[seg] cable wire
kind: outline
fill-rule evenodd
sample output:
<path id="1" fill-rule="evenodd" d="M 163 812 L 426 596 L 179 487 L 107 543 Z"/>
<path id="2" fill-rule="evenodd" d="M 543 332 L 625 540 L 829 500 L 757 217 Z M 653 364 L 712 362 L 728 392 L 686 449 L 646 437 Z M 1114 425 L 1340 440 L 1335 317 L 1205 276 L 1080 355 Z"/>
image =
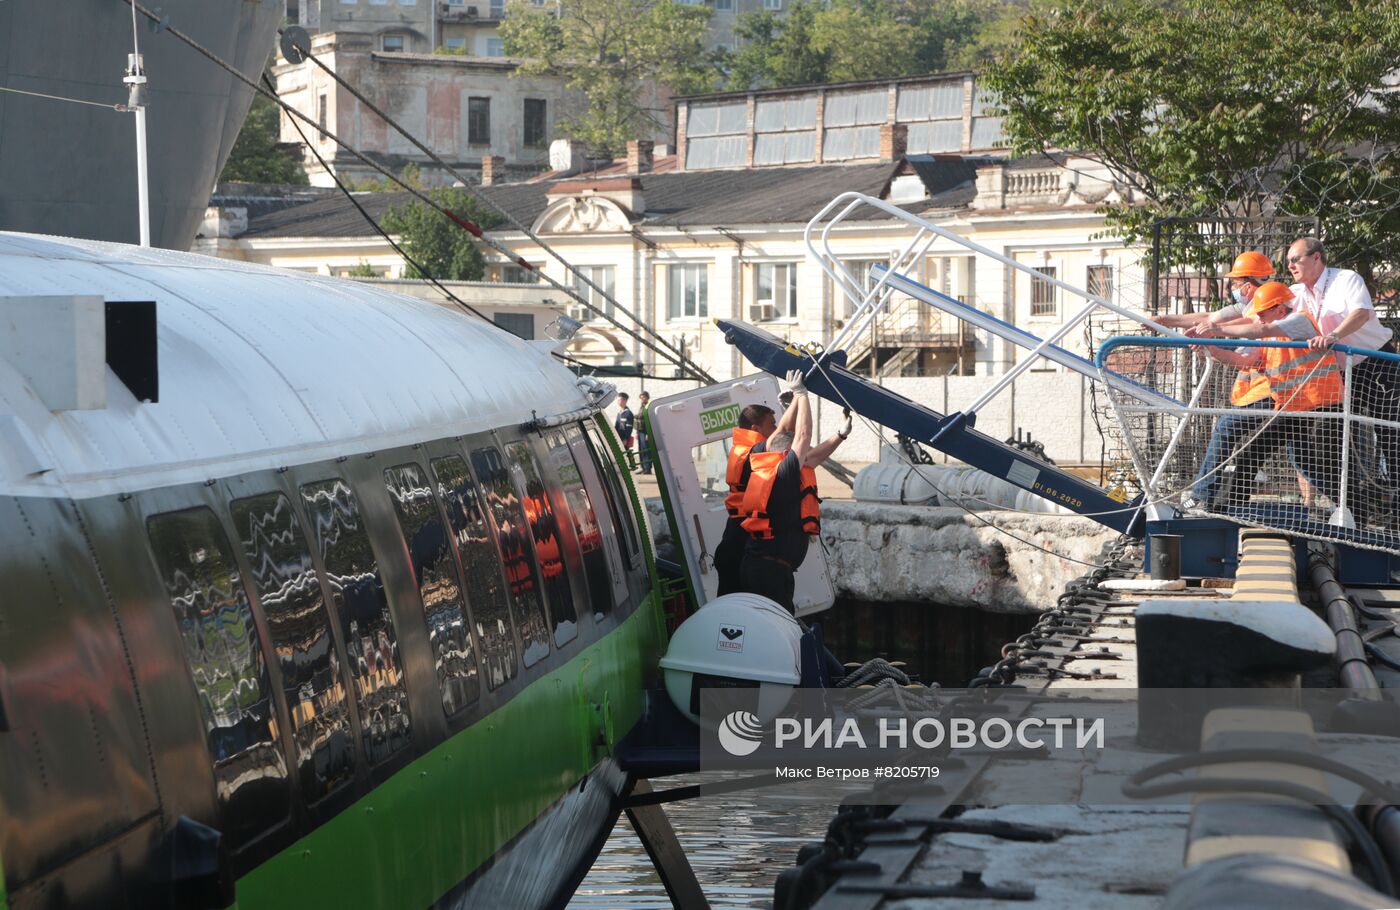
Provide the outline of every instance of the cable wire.
<path id="1" fill-rule="evenodd" d="M 126 114 L 130 109 L 123 103 L 103 103 L 32 91 L 0 86 L 0 92 L 4 92 L 45 99 L 98 107 Z"/>

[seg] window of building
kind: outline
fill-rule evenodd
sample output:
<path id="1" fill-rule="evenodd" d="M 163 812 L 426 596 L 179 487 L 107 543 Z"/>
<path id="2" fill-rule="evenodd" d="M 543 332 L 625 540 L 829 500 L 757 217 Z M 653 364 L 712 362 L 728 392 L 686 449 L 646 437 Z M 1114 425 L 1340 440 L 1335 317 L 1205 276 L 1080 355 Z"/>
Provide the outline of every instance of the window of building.
<path id="1" fill-rule="evenodd" d="M 796 264 L 792 263 L 769 264 L 763 263 L 755 266 L 755 295 L 750 317 L 752 321 L 765 321 L 779 319 L 795 319 L 797 315 Z"/>
<path id="2" fill-rule="evenodd" d="M 482 97 L 468 97 L 468 143 L 474 145 L 490 146 L 490 99 Z"/>
<path id="3" fill-rule="evenodd" d="M 789 98 L 762 98 L 754 104 L 754 165 L 776 165 L 811 161 L 815 160 L 816 116 L 816 96 L 810 94 Z"/>
<path id="4" fill-rule="evenodd" d="M 452 6 L 461 6 L 465 5 L 466 0 L 447 0 L 447 5 Z"/>
<path id="5" fill-rule="evenodd" d="M 542 588 L 548 605 L 555 647 L 561 647 L 578 636 L 577 615 L 558 522 L 538 465 L 528 444 L 522 441 L 507 445 L 507 453 L 517 490 L 520 495 L 537 564 L 543 580 Z"/>
<path id="6" fill-rule="evenodd" d="M 496 542 L 499 548 L 498 561 L 503 567 L 511 594 L 519 634 L 524 647 L 523 662 L 527 668 L 549 655 L 549 627 L 541 594 L 538 571 L 533 560 L 529 539 L 530 529 L 505 460 L 497 448 L 490 446 L 472 450 L 471 465 L 483 491 Z"/>
<path id="7" fill-rule="evenodd" d="M 388 0 L 369 0 L 369 5 L 387 5 Z"/>
<path id="8" fill-rule="evenodd" d="M 1038 270 L 1045 278 L 1031 277 L 1031 307 L 1030 316 L 1035 317 L 1052 317 L 1056 314 L 1057 288 L 1046 279 L 1056 279 L 1057 267 L 1041 266 Z"/>
<path id="9" fill-rule="evenodd" d="M 782 0 L 764 0 L 764 10 L 780 11 L 782 8 Z"/>
<path id="10" fill-rule="evenodd" d="M 687 109 L 686 146 L 686 167 L 694 169 L 744 166 L 747 152 L 747 101 L 742 101 L 713 104 L 690 104 Z"/>
<path id="11" fill-rule="evenodd" d="M 514 619 L 511 613 L 497 550 L 491 537 L 478 488 L 471 476 L 464 458 L 455 455 L 433 460 L 431 464 L 439 497 L 444 506 L 461 561 L 467 597 L 482 653 L 482 665 L 488 685 L 492 690 L 516 675 L 518 662 Z"/>
<path id="12" fill-rule="evenodd" d="M 1087 267 L 1086 278 L 1086 289 L 1089 294 L 1099 297 L 1110 302 L 1115 302 L 1113 297 L 1115 286 L 1113 265 L 1095 265 Z"/>
<path id="13" fill-rule="evenodd" d="M 450 37 L 445 39 L 444 46 L 450 50 L 460 50 L 465 51 L 467 44 L 466 38 L 462 37 Z"/>
<path id="14" fill-rule="evenodd" d="M 869 293 L 882 276 L 872 271 L 877 266 L 888 269 L 889 261 L 883 258 L 850 260 L 843 263 L 849 271 L 857 284 L 857 289 L 848 289 L 838 285 L 837 290 L 840 300 L 834 310 L 842 314 L 840 318 L 847 319 L 854 315 L 860 300 L 852 298 L 850 290 L 858 290 L 862 294 Z"/>
<path id="15" fill-rule="evenodd" d="M 668 265 L 668 300 L 667 313 L 669 319 L 694 318 L 708 318 L 708 266 L 704 264 Z"/>
<path id="16" fill-rule="evenodd" d="M 405 40 L 403 35 L 384 35 L 382 38 L 382 50 L 386 52 L 403 52 L 405 49 Z"/>
<path id="17" fill-rule="evenodd" d="M 503 313 L 493 313 L 493 322 L 516 336 L 525 340 L 535 340 L 535 322 L 533 314 Z"/>
<path id="18" fill-rule="evenodd" d="M 498 279 L 501 283 L 518 284 L 534 284 L 539 283 L 540 279 L 539 265 L 529 269 L 515 264 L 504 264 L 499 266 L 497 272 Z"/>
<path id="19" fill-rule="evenodd" d="M 500 38 L 491 37 L 486 39 L 486 55 L 490 57 L 505 57 L 504 39 Z"/>
<path id="20" fill-rule="evenodd" d="M 340 0 L 342 5 L 356 5 L 358 2 L 358 0 Z"/>
<path id="21" fill-rule="evenodd" d="M 235 500 L 231 505 L 231 514 L 269 630 L 273 651 L 280 663 L 282 683 L 296 749 L 296 767 L 304 800 L 313 804 L 352 780 L 355 758 L 340 657 L 332 635 L 329 617 L 307 543 L 288 499 L 279 492 Z"/>
<path id="22" fill-rule="evenodd" d="M 149 541 L 176 618 L 198 696 L 208 750 L 213 763 L 221 811 L 221 830 L 234 851 L 289 819 L 291 797 L 286 765 L 279 742 L 269 673 L 249 601 L 230 545 L 216 515 L 205 507 L 152 516 L 148 523 Z"/>
<path id="23" fill-rule="evenodd" d="M 401 6 L 414 6 L 417 4 L 417 0 L 398 0 L 398 4 Z"/>
<path id="24" fill-rule="evenodd" d="M 954 77 L 929 84 L 908 84 L 899 86 L 896 108 L 896 120 L 907 125 L 907 150 L 912 153 L 953 152 L 963 147 L 966 88 L 963 77 Z"/>
<path id="25" fill-rule="evenodd" d="M 489 9 L 491 18 L 496 19 L 504 18 L 505 5 L 504 0 L 490 0 Z"/>
<path id="26" fill-rule="evenodd" d="M 438 505 L 423 469 L 418 464 L 410 463 L 385 469 L 384 479 L 398 519 L 419 591 L 432 647 L 444 714 L 452 716 L 477 699 L 479 692 L 476 663 L 454 558 Z"/>
<path id="27" fill-rule="evenodd" d="M 579 295 L 590 304 L 610 316 L 613 311 L 610 299 L 614 294 L 615 270 L 614 266 L 582 266 L 576 268 L 575 287 Z M 571 302 L 568 309 L 568 315 L 582 322 L 587 322 L 600 317 L 593 311 L 576 302 Z M 600 289 L 602 293 L 584 282 L 585 278 Z"/>
<path id="28" fill-rule="evenodd" d="M 325 569 L 334 612 L 339 620 L 357 700 L 364 751 L 371 765 L 379 764 L 410 743 L 411 721 L 396 633 L 386 594 L 355 494 L 344 480 L 330 479 L 301 486 L 300 493 Z"/>
<path id="29" fill-rule="evenodd" d="M 853 92 L 827 93 L 823 112 L 823 160 L 830 161 L 879 157 L 880 149 L 880 127 L 888 120 L 888 92 L 882 88 Z"/>
<path id="30" fill-rule="evenodd" d="M 324 142 L 327 138 L 327 134 L 326 129 L 328 121 L 328 96 L 324 93 L 319 93 L 317 103 L 317 122 L 320 141 Z"/>
<path id="31" fill-rule="evenodd" d="M 524 146 L 529 147 L 542 147 L 547 145 L 546 124 L 546 100 L 527 98 L 524 101 Z"/>
<path id="32" fill-rule="evenodd" d="M 734 7 L 734 0 L 714 0 L 714 9 L 717 11 L 733 11 Z"/>

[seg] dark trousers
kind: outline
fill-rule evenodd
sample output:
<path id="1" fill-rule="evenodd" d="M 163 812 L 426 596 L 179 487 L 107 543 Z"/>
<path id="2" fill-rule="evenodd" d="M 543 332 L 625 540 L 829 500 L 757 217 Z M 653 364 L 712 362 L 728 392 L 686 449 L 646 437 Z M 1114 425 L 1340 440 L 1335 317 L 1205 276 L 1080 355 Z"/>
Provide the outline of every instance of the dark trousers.
<path id="1" fill-rule="evenodd" d="M 795 613 L 794 596 L 795 592 L 795 571 L 781 562 L 752 555 L 746 552 L 743 558 L 740 575 L 742 591 L 766 597 L 774 601 L 791 613 Z"/>
<path id="2" fill-rule="evenodd" d="M 741 570 L 744 554 L 744 536 L 726 535 L 717 547 L 714 556 L 714 564 L 718 577 L 717 597 L 743 590 L 741 586 Z"/>
<path id="3" fill-rule="evenodd" d="M 1285 446 L 1294 457 L 1295 465 L 1330 501 L 1340 505 L 1340 455 L 1342 447 L 1342 421 L 1334 419 L 1318 420 L 1278 415 L 1240 454 L 1234 485 L 1230 497 L 1232 506 L 1244 505 L 1253 493 L 1256 473 L 1270 457 Z M 1358 523 L 1365 523 L 1372 515 L 1356 469 L 1355 458 L 1350 462 L 1347 504 Z M 1340 404 L 1315 409 L 1322 412 L 1341 412 Z"/>
<path id="4" fill-rule="evenodd" d="M 642 473 L 650 473 L 652 468 L 649 446 L 649 440 L 646 434 L 639 431 L 636 435 L 638 457 Z"/>

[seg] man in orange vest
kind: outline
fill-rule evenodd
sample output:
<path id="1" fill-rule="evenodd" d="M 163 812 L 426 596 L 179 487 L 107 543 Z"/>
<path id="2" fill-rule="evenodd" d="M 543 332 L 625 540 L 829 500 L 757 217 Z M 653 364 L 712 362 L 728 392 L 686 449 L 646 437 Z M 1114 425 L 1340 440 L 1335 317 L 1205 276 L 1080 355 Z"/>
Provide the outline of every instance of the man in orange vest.
<path id="1" fill-rule="evenodd" d="M 1259 416 L 1227 415 L 1218 420 L 1193 491 L 1196 503 L 1212 511 L 1221 511 L 1224 504 L 1217 501 L 1222 469 L 1227 460 L 1238 455 L 1231 505 L 1243 505 L 1251 495 L 1256 471 L 1265 458 L 1287 445 L 1301 464 L 1296 464 L 1336 503 L 1339 495 L 1339 468 L 1321 462 L 1320 453 L 1332 450 L 1328 440 L 1338 431 L 1337 421 L 1295 419 L 1263 412 Z M 1211 357 L 1241 369 L 1230 398 L 1234 407 L 1276 412 L 1339 410 L 1344 389 L 1336 356 L 1325 350 L 1282 348 L 1242 348 L 1233 352 L 1211 347 Z M 1211 327 L 1208 334 L 1239 339 L 1274 338 L 1305 342 L 1322 334 L 1315 320 L 1308 313 L 1290 310 L 1295 295 L 1281 282 L 1267 282 L 1253 294 L 1247 312 L 1253 322 L 1228 321 Z"/>
<path id="2" fill-rule="evenodd" d="M 1184 329 L 1186 335 L 1194 337 L 1210 337 L 1210 331 L 1219 325 L 1245 318 L 1252 297 L 1257 288 L 1270 281 L 1274 273 L 1274 266 L 1268 257 L 1261 252 L 1251 250 L 1236 256 L 1227 275 L 1233 302 L 1216 311 L 1178 314 L 1165 314 L 1156 318 L 1157 323 L 1170 328 Z"/>
<path id="3" fill-rule="evenodd" d="M 742 516 L 740 508 L 750 474 L 749 455 L 754 451 L 763 451 L 764 443 L 779 427 L 773 410 L 766 405 L 748 405 L 739 413 L 738 424 L 733 431 L 726 473 L 726 481 L 730 491 L 725 500 L 728 517 L 723 535 L 713 557 L 718 577 L 717 597 L 741 590 L 739 578 L 746 536 L 741 526 Z M 796 412 L 790 407 L 784 415 L 784 427 L 790 433 Z"/>
<path id="4" fill-rule="evenodd" d="M 794 612 L 795 574 L 806 557 L 808 545 L 819 532 L 819 505 L 814 468 L 827 459 L 852 432 L 851 416 L 847 415 L 840 431 L 818 445 L 812 445 L 812 419 L 808 393 L 800 369 L 787 375 L 787 383 L 794 396 L 789 412 L 795 417 L 791 433 L 781 427 L 766 439 L 763 452 L 749 454 L 751 471 L 740 509 L 745 514 L 741 526 L 747 534 L 740 574 L 741 590 L 764 596 Z"/>

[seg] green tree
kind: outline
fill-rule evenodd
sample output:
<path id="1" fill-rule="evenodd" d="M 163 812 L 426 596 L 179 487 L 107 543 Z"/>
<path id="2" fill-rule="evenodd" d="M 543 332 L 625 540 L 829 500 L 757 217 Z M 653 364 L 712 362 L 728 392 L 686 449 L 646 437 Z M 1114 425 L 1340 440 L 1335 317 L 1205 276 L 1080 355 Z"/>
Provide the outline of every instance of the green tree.
<path id="1" fill-rule="evenodd" d="M 298 145 L 290 144 L 283 145 L 278 143 L 279 109 L 273 101 L 261 95 L 256 95 L 220 177 L 220 182 L 238 181 L 243 182 L 305 185 L 309 182 L 303 168 Z"/>
<path id="2" fill-rule="evenodd" d="M 1146 205 L 1110 205 L 1103 209 L 1115 231 L 1132 242 L 1147 239 L 1152 221 L 1162 217 L 1320 215 L 1332 258 L 1375 280 L 1400 261 L 1400 183 L 1396 145 L 1400 132 L 1400 95 L 1385 86 L 1400 57 L 1400 19 L 1392 0 L 1331 0 L 1287 5 L 1228 0 L 1116 0 L 1061 0 L 1038 7 L 1026 20 L 1018 47 L 986 70 L 986 85 L 999 95 L 1008 135 L 1018 153 L 1051 153 L 1069 149 L 1106 164 L 1134 189 Z"/>
<path id="3" fill-rule="evenodd" d="M 648 107 L 642 93 L 646 86 L 657 85 L 679 94 L 702 92 L 715 87 L 720 55 L 706 47 L 709 7 L 683 5 L 672 0 L 561 0 L 556 10 L 537 7 L 522 0 L 514 0 L 500 29 L 507 54 L 525 59 L 517 75 L 553 74 L 584 95 L 587 103 L 582 113 L 559 120 L 560 129 L 598 154 L 620 154 L 627 141 L 654 133 L 664 126 L 664 111 Z"/>
<path id="4" fill-rule="evenodd" d="M 911 0 L 796 0 L 784 18 L 763 10 L 740 15 L 734 29 L 739 48 L 728 58 L 729 86 L 736 89 L 780 87 L 828 82 L 900 77 L 977 67 L 1010 45 L 1028 0 L 944 0 L 938 3 Z"/>
<path id="5" fill-rule="evenodd" d="M 379 277 L 377 270 L 366 261 L 362 260 L 346 272 L 347 277 L 354 278 L 374 278 Z"/>
<path id="6" fill-rule="evenodd" d="M 393 209 L 382 218 L 381 226 L 390 233 L 397 234 L 405 252 L 428 272 L 426 276 L 410 265 L 406 273 L 407 277 L 470 281 L 481 280 L 485 271 L 485 260 L 477 243 L 469 233 L 436 210 L 419 201 L 414 201 Z M 487 230 L 500 222 L 499 216 L 486 210 L 462 189 L 441 187 L 426 191 L 435 202 Z"/>

